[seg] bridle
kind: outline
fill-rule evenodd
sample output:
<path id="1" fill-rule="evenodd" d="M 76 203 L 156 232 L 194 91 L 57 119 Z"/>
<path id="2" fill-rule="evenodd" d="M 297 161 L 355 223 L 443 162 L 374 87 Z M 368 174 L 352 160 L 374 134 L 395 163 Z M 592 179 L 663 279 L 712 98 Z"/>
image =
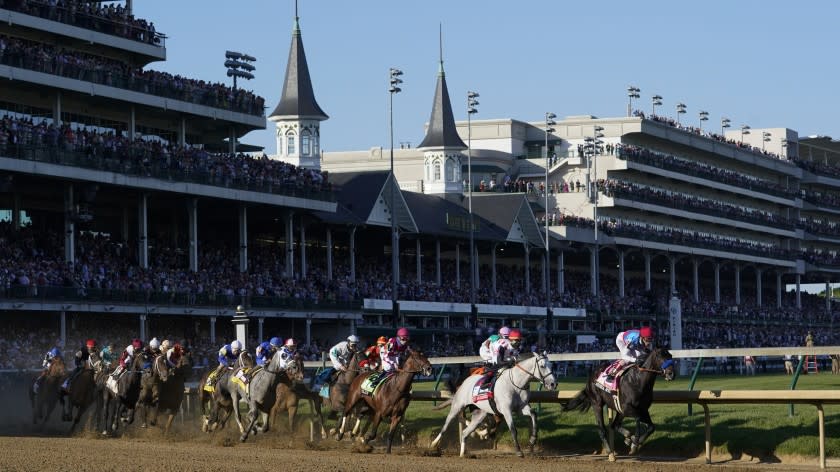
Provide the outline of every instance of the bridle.
<path id="1" fill-rule="evenodd" d="M 513 366 L 529 375 L 528 380 L 521 388 L 514 381 L 512 375 L 512 369 L 508 369 L 508 373 L 512 385 L 519 390 L 524 390 L 528 388 L 528 381 L 533 378 L 545 387 L 545 379 L 553 374 L 550 372 L 543 376 L 539 368 L 539 361 L 546 358 L 546 356 L 538 355 L 533 357 L 535 360 L 533 370 L 530 372 L 521 366 L 519 362 L 518 362 Z"/>
<path id="2" fill-rule="evenodd" d="M 670 367 L 674 365 L 673 359 L 667 359 L 662 362 L 660 369 L 652 369 L 640 366 L 636 368 L 641 372 L 646 372 L 655 374 L 665 376 L 666 370 Z"/>
<path id="3" fill-rule="evenodd" d="M 398 369 L 398 372 L 404 373 L 408 373 L 413 374 L 422 373 L 426 371 L 426 367 L 423 367 L 418 370 L 414 370 Z M 409 351 L 409 353 L 406 358 L 406 360 L 411 359 L 415 359 L 416 361 L 416 357 L 413 357 L 415 351 Z"/>

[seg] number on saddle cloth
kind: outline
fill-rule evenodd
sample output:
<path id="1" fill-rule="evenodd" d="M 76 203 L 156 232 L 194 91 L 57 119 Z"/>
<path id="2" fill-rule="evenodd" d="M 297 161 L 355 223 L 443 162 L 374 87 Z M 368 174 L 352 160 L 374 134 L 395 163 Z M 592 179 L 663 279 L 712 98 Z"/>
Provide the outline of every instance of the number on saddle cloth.
<path id="1" fill-rule="evenodd" d="M 373 396 L 379 387 L 385 383 L 389 378 L 393 376 L 392 372 L 378 371 L 380 372 L 375 372 L 370 375 L 362 382 L 361 389 L 362 393 L 369 396 Z"/>
<path id="2" fill-rule="evenodd" d="M 473 388 L 473 396 L 472 400 L 474 403 L 485 400 L 493 400 L 493 388 L 497 377 L 494 371 L 488 371 L 481 378 L 477 380 Z"/>

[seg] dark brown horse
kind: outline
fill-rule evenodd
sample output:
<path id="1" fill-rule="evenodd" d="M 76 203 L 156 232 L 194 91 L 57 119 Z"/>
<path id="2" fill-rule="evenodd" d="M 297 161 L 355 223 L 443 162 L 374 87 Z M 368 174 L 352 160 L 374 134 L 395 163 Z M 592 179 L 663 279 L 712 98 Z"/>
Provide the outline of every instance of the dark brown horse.
<path id="1" fill-rule="evenodd" d="M 366 405 L 372 412 L 373 418 L 371 422 L 372 427 L 365 438 L 365 442 L 369 442 L 375 439 L 379 424 L 384 417 L 390 417 L 390 425 L 387 440 L 386 453 L 390 454 L 394 432 L 401 421 L 410 402 L 410 393 L 413 380 L 416 374 L 421 373 L 427 376 L 432 374 L 432 365 L 421 351 L 411 349 L 407 353 L 403 366 L 372 395 L 363 394 L 361 388 L 362 383 L 372 372 L 365 372 L 355 378 L 351 385 L 345 405 L 344 416 L 337 438 L 341 440 L 345 431 L 346 421 L 347 416 L 360 404 Z"/>
<path id="2" fill-rule="evenodd" d="M 296 375 L 292 378 L 282 377 L 279 382 L 276 388 L 276 399 L 270 414 L 272 423 L 276 423 L 278 414 L 287 411 L 288 413 L 288 427 L 290 433 L 294 433 L 297 410 L 300 399 L 309 400 L 312 409 L 319 419 L 319 425 L 323 426 L 323 416 L 321 410 L 322 399 L 318 393 L 312 392 L 302 383 L 304 376 L 304 367 L 301 359 L 299 356 L 294 360 L 297 365 Z"/>
<path id="3" fill-rule="evenodd" d="M 101 374 L 103 367 L 102 361 L 96 352 L 92 352 L 83 364 L 79 373 L 68 383 L 66 392 L 62 393 L 61 401 L 63 406 L 64 413 L 62 417 L 64 421 L 72 421 L 70 432 L 72 433 L 78 424 L 82 416 L 89 407 L 95 400 L 97 376 Z"/>
<path id="4" fill-rule="evenodd" d="M 101 425 L 103 435 L 113 434 L 118 429 L 118 425 L 121 420 L 129 424 L 133 423 L 136 405 L 139 397 L 141 377 L 146 364 L 152 361 L 143 352 L 136 352 L 131 364 L 121 375 L 118 380 L 114 380 L 109 376 L 106 380 L 105 386 L 102 390 L 103 405 L 101 417 Z"/>
<path id="5" fill-rule="evenodd" d="M 36 380 L 29 384 L 27 384 L 30 401 L 33 411 L 33 424 L 43 423 L 47 421 L 51 415 L 60 398 L 60 390 L 62 382 L 67 376 L 65 364 L 61 357 L 55 357 L 52 361 L 49 368 L 40 381 Z M 35 383 L 38 383 L 37 392 L 35 390 Z"/>
<path id="6" fill-rule="evenodd" d="M 157 413 L 167 415 L 167 419 L 164 429 L 164 434 L 168 433 L 175 416 L 179 413 L 185 393 L 185 381 L 190 376 L 192 369 L 192 357 L 189 351 L 183 351 L 175 366 L 171 367 L 169 379 L 161 387 Z"/>
<path id="7" fill-rule="evenodd" d="M 585 411 L 591 407 L 594 411 L 600 437 L 611 461 L 615 461 L 615 454 L 608 441 L 603 412 L 603 407 L 606 406 L 614 411 L 615 415 L 609 426 L 623 435 L 626 445 L 630 446 L 630 455 L 635 454 L 644 442 L 654 431 L 655 427 L 650 417 L 649 410 L 653 400 L 653 387 L 658 376 L 662 376 L 669 381 L 675 378 L 673 357 L 665 347 L 655 349 L 645 357 L 641 365 L 637 363 L 619 377 L 618 394 L 618 403 L 621 407 L 617 409 L 614 394 L 608 392 L 596 385 L 598 377 L 609 364 L 604 364 L 593 373 L 583 390 L 564 407 L 564 411 L 576 410 Z M 622 426 L 622 422 L 625 417 L 636 418 L 636 430 L 634 435 Z"/>
<path id="8" fill-rule="evenodd" d="M 149 367 L 145 369 L 141 377 L 141 384 L 137 407 L 141 414 L 141 428 L 146 428 L 150 422 L 152 426 L 156 425 L 161 387 L 169 380 L 170 372 L 170 368 L 167 362 L 164 354 L 159 354 L 153 358 Z"/>
<path id="9" fill-rule="evenodd" d="M 363 372 L 371 372 L 367 369 L 360 367 L 360 363 L 367 359 L 362 351 L 359 351 L 354 354 L 347 370 L 338 372 L 334 382 L 329 388 L 329 397 L 326 403 L 330 410 L 329 417 L 337 417 L 336 427 L 327 433 L 322 422 L 322 436 L 324 437 L 337 432 L 343 421 L 345 409 L 345 403 L 352 383 L 357 376 Z"/>
<path id="10" fill-rule="evenodd" d="M 203 416 L 202 431 L 209 432 L 224 428 L 233 411 L 233 405 L 229 386 L 231 375 L 237 370 L 244 368 L 249 369 L 255 367 L 255 360 L 244 350 L 239 356 L 234 366 L 225 369 L 221 372 L 213 383 L 211 392 L 204 388 L 208 378 L 215 370 L 208 372 L 202 379 L 200 386 L 199 399 Z"/>

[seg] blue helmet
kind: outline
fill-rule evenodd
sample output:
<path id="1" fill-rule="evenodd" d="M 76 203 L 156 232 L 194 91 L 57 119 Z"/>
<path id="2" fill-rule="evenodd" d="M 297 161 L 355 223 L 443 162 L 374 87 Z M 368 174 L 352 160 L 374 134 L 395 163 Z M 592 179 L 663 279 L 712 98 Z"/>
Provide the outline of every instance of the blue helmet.
<path id="1" fill-rule="evenodd" d="M 56 346 L 49 351 L 49 356 L 52 357 L 57 357 L 61 356 L 61 352 Z"/>
<path id="2" fill-rule="evenodd" d="M 275 336 L 270 339 L 269 343 L 270 345 L 276 347 L 274 348 L 278 348 L 282 346 L 283 342 L 281 338 Z"/>

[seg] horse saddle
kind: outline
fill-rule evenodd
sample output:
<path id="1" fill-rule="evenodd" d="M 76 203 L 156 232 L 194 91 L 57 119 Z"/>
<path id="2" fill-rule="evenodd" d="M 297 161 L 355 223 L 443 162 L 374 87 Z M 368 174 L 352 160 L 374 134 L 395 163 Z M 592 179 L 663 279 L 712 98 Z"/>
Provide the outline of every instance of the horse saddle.
<path id="1" fill-rule="evenodd" d="M 119 395 L 119 387 L 118 380 L 112 376 L 108 376 L 105 383 L 107 388 L 115 395 Z"/>
<path id="2" fill-rule="evenodd" d="M 474 403 L 485 400 L 489 401 L 493 399 L 493 388 L 496 378 L 495 371 L 490 371 L 484 374 L 478 380 L 473 387 L 472 400 Z"/>
<path id="3" fill-rule="evenodd" d="M 382 371 L 375 372 L 368 376 L 361 384 L 361 390 L 364 395 L 373 396 L 380 386 L 384 384 L 387 380 L 393 376 L 393 373 Z"/>
<path id="4" fill-rule="evenodd" d="M 625 372 L 635 365 L 632 363 L 625 363 L 621 358 L 612 363 L 605 369 L 601 372 L 596 380 L 595 385 L 609 393 L 615 393 L 618 389 L 620 378 Z"/>
<path id="5" fill-rule="evenodd" d="M 243 368 L 236 371 L 231 377 L 232 380 L 245 391 L 248 391 L 248 387 L 255 374 L 262 369 L 261 365 L 253 368 Z"/>

